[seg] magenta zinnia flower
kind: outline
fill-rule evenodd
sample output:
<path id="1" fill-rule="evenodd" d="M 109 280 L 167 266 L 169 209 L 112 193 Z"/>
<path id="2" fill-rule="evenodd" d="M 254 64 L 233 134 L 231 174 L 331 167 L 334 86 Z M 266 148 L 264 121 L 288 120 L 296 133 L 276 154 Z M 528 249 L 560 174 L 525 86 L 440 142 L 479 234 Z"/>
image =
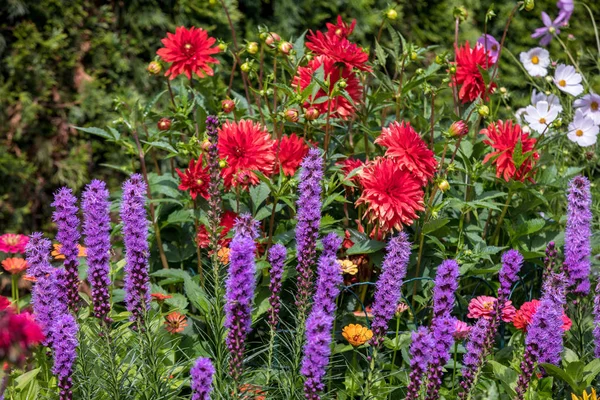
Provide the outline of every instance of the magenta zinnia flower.
<path id="1" fill-rule="evenodd" d="M 25 252 L 25 248 L 29 240 L 29 238 L 25 235 L 19 234 L 7 233 L 0 236 L 0 252 L 11 253 L 17 253 L 21 254 Z"/>

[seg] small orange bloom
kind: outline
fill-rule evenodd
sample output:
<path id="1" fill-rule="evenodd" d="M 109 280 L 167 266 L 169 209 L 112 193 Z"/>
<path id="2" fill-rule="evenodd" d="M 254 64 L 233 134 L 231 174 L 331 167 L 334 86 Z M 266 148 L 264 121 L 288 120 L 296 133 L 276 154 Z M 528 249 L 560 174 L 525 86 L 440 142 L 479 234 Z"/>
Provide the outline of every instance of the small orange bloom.
<path id="1" fill-rule="evenodd" d="M 258 400 L 266 400 L 266 396 L 264 396 L 264 391 L 261 390 L 259 386 L 251 384 L 245 384 L 240 387 L 240 391 L 241 393 L 247 395 L 243 398 L 247 399 Z"/>
<path id="2" fill-rule="evenodd" d="M 60 244 L 53 244 L 53 250 L 51 253 L 52 257 L 56 260 L 60 260 L 65 259 L 65 255 L 61 253 L 61 249 L 62 245 Z M 87 250 L 84 246 L 78 245 L 79 252 L 78 257 L 86 257 L 87 255 Z"/>
<path id="3" fill-rule="evenodd" d="M 182 332 L 187 325 L 187 320 L 186 316 L 178 312 L 172 312 L 165 317 L 165 326 L 166 330 L 172 334 Z"/>
<path id="4" fill-rule="evenodd" d="M 152 299 L 160 303 L 164 302 L 167 299 L 174 297 L 171 295 L 160 293 L 151 293 L 151 295 Z"/>
<path id="5" fill-rule="evenodd" d="M 33 282 L 37 282 L 37 280 L 34 276 L 25 274 L 25 275 L 22 276 L 22 279 L 28 281 Z"/>
<path id="6" fill-rule="evenodd" d="M 1 264 L 5 271 L 11 274 L 18 274 L 26 270 L 28 266 L 26 260 L 22 258 L 8 258 L 3 260 Z"/>
<path id="7" fill-rule="evenodd" d="M 352 346 L 356 347 L 360 346 L 364 344 L 372 338 L 373 332 L 369 329 L 361 325 L 357 324 L 350 324 L 342 329 L 342 335 Z"/>
<path id="8" fill-rule="evenodd" d="M 229 264 L 229 260 L 230 250 L 228 247 L 222 247 L 218 250 L 217 255 L 220 261 L 223 265 L 225 265 Z"/>

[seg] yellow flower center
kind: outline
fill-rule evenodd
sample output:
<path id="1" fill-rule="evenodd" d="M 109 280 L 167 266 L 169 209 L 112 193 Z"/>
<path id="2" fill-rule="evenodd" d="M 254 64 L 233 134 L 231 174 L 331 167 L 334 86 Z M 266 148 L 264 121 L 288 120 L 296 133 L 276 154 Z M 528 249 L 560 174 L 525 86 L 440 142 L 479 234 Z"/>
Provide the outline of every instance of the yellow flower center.
<path id="1" fill-rule="evenodd" d="M 192 47 L 193 46 L 189 43 L 186 43 L 184 46 L 184 47 L 186 50 L 190 50 Z"/>
<path id="2" fill-rule="evenodd" d="M 592 111 L 598 111 L 599 107 L 599 106 L 598 102 L 595 102 L 595 101 L 591 103 L 590 107 Z"/>
<path id="3" fill-rule="evenodd" d="M 575 132 L 576 136 L 580 137 L 583 136 L 584 132 L 580 129 L 579 129 Z"/>
<path id="4" fill-rule="evenodd" d="M 203 185 L 203 181 L 200 179 L 199 178 L 196 182 L 198 186 L 199 184 L 199 186 Z"/>
<path id="5" fill-rule="evenodd" d="M 566 86 L 566 81 L 563 79 L 558 82 L 559 86 L 564 87 Z"/>
<path id="6" fill-rule="evenodd" d="M 540 124 L 546 124 L 546 119 L 544 118 L 540 118 L 539 121 Z"/>
<path id="7" fill-rule="evenodd" d="M 533 57 L 532 55 L 531 62 L 536 65 L 539 63 L 539 57 L 534 55 Z"/>

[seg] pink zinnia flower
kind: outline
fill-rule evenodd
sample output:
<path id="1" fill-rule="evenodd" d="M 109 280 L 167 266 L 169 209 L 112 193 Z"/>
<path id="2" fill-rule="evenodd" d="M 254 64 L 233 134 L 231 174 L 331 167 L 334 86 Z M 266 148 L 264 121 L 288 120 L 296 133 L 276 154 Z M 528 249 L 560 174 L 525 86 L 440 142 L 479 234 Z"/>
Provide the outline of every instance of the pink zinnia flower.
<path id="1" fill-rule="evenodd" d="M 477 319 L 481 318 L 490 319 L 496 303 L 497 299 L 490 296 L 479 296 L 472 299 L 468 307 L 469 312 L 467 317 Z M 511 301 L 507 301 L 502 311 L 502 320 L 507 323 L 512 321 L 515 315 L 516 310 Z"/>
<path id="2" fill-rule="evenodd" d="M 471 329 L 471 326 L 464 322 L 459 320 L 456 320 L 455 325 L 455 330 L 453 334 L 453 337 L 457 340 L 464 340 L 468 335 Z"/>
<path id="3" fill-rule="evenodd" d="M 11 253 L 16 253 L 23 254 L 25 251 L 25 247 L 30 239 L 26 235 L 18 234 L 7 233 L 0 236 L 0 252 Z"/>

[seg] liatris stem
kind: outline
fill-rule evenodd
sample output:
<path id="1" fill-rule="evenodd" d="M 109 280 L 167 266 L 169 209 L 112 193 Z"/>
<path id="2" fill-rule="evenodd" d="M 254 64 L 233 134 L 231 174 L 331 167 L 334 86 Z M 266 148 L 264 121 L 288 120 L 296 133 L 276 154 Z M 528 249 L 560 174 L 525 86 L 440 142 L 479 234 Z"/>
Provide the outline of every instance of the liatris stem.
<path id="1" fill-rule="evenodd" d="M 94 316 L 106 323 L 110 323 L 110 295 L 109 291 L 111 283 L 110 274 L 110 212 L 109 193 L 104 182 L 99 180 L 93 180 L 86 188 L 82 196 L 82 206 L 84 213 L 83 231 L 85 235 L 84 242 L 87 249 L 88 277 L 92 287 L 92 297 Z"/>
<path id="2" fill-rule="evenodd" d="M 58 229 L 56 238 L 60 245 L 60 251 L 64 256 L 65 280 L 69 309 L 76 313 L 78 309 L 79 297 L 78 291 L 79 287 L 78 265 L 79 267 L 79 241 L 80 237 L 78 212 L 77 199 L 72 193 L 71 189 L 63 187 L 54 196 L 54 201 L 51 205 L 56 208 L 53 216 L 53 220 L 56 224 Z"/>
<path id="3" fill-rule="evenodd" d="M 230 355 L 230 375 L 235 382 L 239 382 L 243 368 L 243 357 L 247 335 L 251 332 L 252 316 L 252 307 L 254 295 L 256 266 L 255 265 L 255 255 L 256 247 L 255 240 L 258 236 L 257 229 L 257 222 L 248 214 L 243 214 L 237 220 L 235 226 L 235 234 L 230 246 L 230 261 L 226 286 L 225 303 L 225 326 L 228 330 L 226 340 Z"/>
<path id="4" fill-rule="evenodd" d="M 209 244 L 212 256 L 213 280 L 215 298 L 220 299 L 220 291 L 221 287 L 220 280 L 220 262 L 218 257 L 219 245 L 219 232 L 222 209 L 221 192 L 220 188 L 222 179 L 219 163 L 218 140 L 218 131 L 219 121 L 217 117 L 209 115 L 206 119 L 206 133 L 210 144 L 208 148 L 207 160 L 210 178 L 208 190 L 209 197 L 208 201 L 209 205 L 207 213 L 209 222 L 208 226 Z"/>
<path id="5" fill-rule="evenodd" d="M 425 327 L 420 327 L 417 331 L 412 333 L 412 342 L 410 348 L 411 361 L 410 362 L 411 370 L 409 378 L 409 384 L 407 388 L 407 393 L 406 400 L 414 400 L 419 398 L 419 394 L 424 375 L 431 358 L 433 344 L 433 340 L 430 331 Z"/>
<path id="6" fill-rule="evenodd" d="M 308 302 L 313 290 L 313 267 L 316 255 L 316 245 L 321 216 L 321 181 L 323 177 L 323 160 L 319 149 L 311 148 L 301 164 L 300 181 L 298 189 L 300 194 L 297 202 L 298 210 L 297 216 L 298 222 L 296 226 L 296 249 L 298 261 L 297 267 L 298 277 L 297 285 L 298 291 L 296 302 L 299 314 L 299 331 L 302 333 L 305 316 L 308 309 Z"/>
<path id="7" fill-rule="evenodd" d="M 276 328 L 278 320 L 278 315 L 280 307 L 280 296 L 284 266 L 286 255 L 286 248 L 280 244 L 276 244 L 269 250 L 269 260 L 271 264 L 270 275 L 270 283 L 269 288 L 271 292 L 271 295 L 269 299 L 270 307 L 268 314 L 268 322 L 270 327 L 273 332 Z"/>
<path id="8" fill-rule="evenodd" d="M 592 222 L 590 183 L 588 179 L 582 176 L 577 176 L 570 181 L 569 186 L 567 216 L 567 224 L 565 232 L 565 255 L 564 268 L 567 274 L 569 281 L 569 285 L 576 296 L 584 296 L 588 294 L 590 289 L 590 283 L 589 278 L 591 266 L 591 220 Z"/>
<path id="9" fill-rule="evenodd" d="M 58 378 L 58 386 L 60 390 L 60 400 L 70 400 L 73 398 L 72 387 L 72 375 L 77 354 L 76 351 L 78 344 L 77 335 L 79 328 L 73 316 L 67 313 L 58 318 L 52 328 L 54 338 L 52 347 L 54 358 L 54 363 L 52 371 Z"/>
<path id="10" fill-rule="evenodd" d="M 394 315 L 401 297 L 401 287 L 406 274 L 406 270 L 410 254 L 410 244 L 408 241 L 408 236 L 405 232 L 401 232 L 398 236 L 393 237 L 389 242 L 386 248 L 387 253 L 383 262 L 382 272 L 376 285 L 372 309 L 373 315 L 373 321 L 372 325 L 373 335 L 371 342 L 372 346 L 377 347 L 381 346 L 386 335 L 389 322 Z"/>
<path id="11" fill-rule="evenodd" d="M 129 180 L 124 183 L 121 207 L 121 217 L 123 224 L 123 235 L 126 255 L 125 276 L 125 300 L 128 311 L 131 313 L 130 320 L 135 328 L 142 328 L 146 312 L 150 305 L 150 290 L 148 258 L 149 254 L 148 241 L 148 224 L 145 207 L 146 199 L 146 186 L 141 175 L 133 174 Z"/>
<path id="12" fill-rule="evenodd" d="M 194 365 L 190 370 L 191 378 L 192 395 L 191 400 L 210 400 L 210 394 L 212 390 L 212 382 L 215 370 L 210 359 L 201 357 L 197 359 Z"/>
<path id="13" fill-rule="evenodd" d="M 544 267 L 543 281 L 545 281 L 554 270 L 557 255 L 557 251 L 555 247 L 555 242 L 551 241 L 548 244 L 545 252 L 546 256 L 544 260 L 544 264 L 545 268 Z"/>

